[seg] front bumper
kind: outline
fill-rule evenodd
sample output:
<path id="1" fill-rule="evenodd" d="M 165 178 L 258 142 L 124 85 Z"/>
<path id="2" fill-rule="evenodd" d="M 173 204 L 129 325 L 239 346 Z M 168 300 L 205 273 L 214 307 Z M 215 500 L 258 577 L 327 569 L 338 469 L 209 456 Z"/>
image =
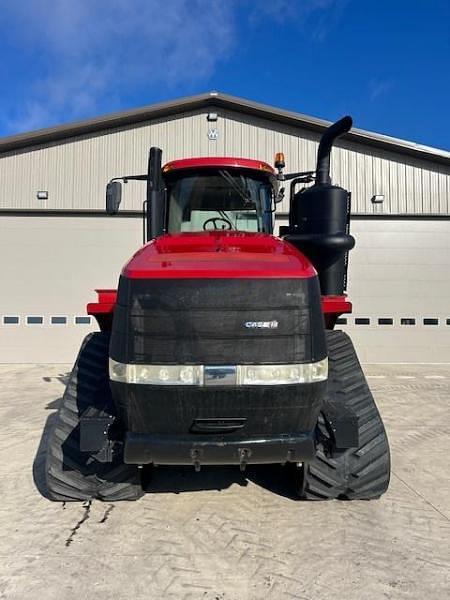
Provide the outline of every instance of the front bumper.
<path id="1" fill-rule="evenodd" d="M 248 464 L 299 462 L 311 460 L 315 457 L 315 447 L 312 433 L 263 437 L 240 437 L 201 435 L 167 435 L 134 433 L 128 432 L 125 437 L 124 460 L 126 464 L 192 465 L 199 469 L 201 465 L 240 465 L 242 469 Z"/>

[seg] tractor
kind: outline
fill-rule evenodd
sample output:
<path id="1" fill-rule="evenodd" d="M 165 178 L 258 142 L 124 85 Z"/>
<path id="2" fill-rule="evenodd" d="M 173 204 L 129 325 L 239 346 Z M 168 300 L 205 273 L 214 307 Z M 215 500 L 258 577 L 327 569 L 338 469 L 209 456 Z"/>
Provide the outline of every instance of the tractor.
<path id="1" fill-rule="evenodd" d="M 350 193 L 330 181 L 330 156 L 334 140 L 351 130 L 352 119 L 346 116 L 326 129 L 319 143 L 316 170 L 285 174 L 284 154 L 276 154 L 274 168 L 264 161 L 227 157 L 185 158 L 162 165 L 162 150 L 150 148 L 147 174 L 116 177 L 106 185 L 106 212 L 117 215 L 122 197 L 122 184 L 130 180 L 145 181 L 147 193 L 143 208 L 144 244 L 124 266 L 116 289 L 98 291 L 98 300 L 87 305 L 87 312 L 96 318 L 100 330 L 84 338 L 47 443 L 46 482 L 49 499 L 57 501 L 82 501 L 95 498 L 108 502 L 139 499 L 144 493 L 143 479 L 157 465 L 191 465 L 196 472 L 210 465 L 234 465 L 244 472 L 248 465 L 280 464 L 286 467 L 299 499 L 377 499 L 389 488 L 390 454 L 385 429 L 349 336 L 335 327 L 340 316 L 353 310 L 346 294 L 348 254 L 356 242 L 350 234 Z M 284 182 L 289 182 L 289 222 L 274 236 L 274 211 L 284 195 Z"/>

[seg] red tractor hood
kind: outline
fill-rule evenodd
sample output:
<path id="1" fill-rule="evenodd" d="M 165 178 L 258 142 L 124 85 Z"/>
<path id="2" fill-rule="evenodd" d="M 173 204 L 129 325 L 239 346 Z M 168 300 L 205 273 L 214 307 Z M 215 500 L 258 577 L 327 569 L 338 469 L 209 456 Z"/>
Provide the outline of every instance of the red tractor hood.
<path id="1" fill-rule="evenodd" d="M 258 233 L 247 233 L 231 231 L 218 231 L 216 232 L 167 234 L 152 241 L 139 250 L 123 268 L 122 275 L 128 278 L 169 278 L 173 279 L 210 278 L 307 278 L 315 276 L 316 272 L 308 259 L 291 245 L 271 235 Z"/>

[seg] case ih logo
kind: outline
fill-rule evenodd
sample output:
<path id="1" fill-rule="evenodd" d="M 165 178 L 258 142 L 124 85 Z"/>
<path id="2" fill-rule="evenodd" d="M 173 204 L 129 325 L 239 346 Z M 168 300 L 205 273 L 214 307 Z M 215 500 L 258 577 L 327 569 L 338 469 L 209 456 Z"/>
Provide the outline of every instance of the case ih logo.
<path id="1" fill-rule="evenodd" d="M 251 329 L 274 329 L 278 328 L 278 321 L 274 320 L 272 321 L 248 321 L 244 323 L 244 327 Z"/>

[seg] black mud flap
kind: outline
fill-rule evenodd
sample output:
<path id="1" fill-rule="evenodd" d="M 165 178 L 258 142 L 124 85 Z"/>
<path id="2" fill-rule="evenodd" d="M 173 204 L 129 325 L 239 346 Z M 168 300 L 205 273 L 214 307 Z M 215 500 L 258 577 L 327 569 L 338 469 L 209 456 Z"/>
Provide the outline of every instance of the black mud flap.
<path id="1" fill-rule="evenodd" d="M 360 444 L 359 441 L 359 423 L 358 418 L 354 411 L 337 401 L 327 400 L 322 407 L 322 411 L 328 430 L 332 437 L 333 446 L 333 450 L 339 451 L 351 448 L 358 448 Z"/>
<path id="2" fill-rule="evenodd" d="M 112 462 L 113 456 L 114 443 L 109 438 L 109 430 L 114 420 L 114 416 L 107 416 L 103 417 L 82 417 L 80 420 L 80 451 L 91 453 L 98 462 Z"/>

